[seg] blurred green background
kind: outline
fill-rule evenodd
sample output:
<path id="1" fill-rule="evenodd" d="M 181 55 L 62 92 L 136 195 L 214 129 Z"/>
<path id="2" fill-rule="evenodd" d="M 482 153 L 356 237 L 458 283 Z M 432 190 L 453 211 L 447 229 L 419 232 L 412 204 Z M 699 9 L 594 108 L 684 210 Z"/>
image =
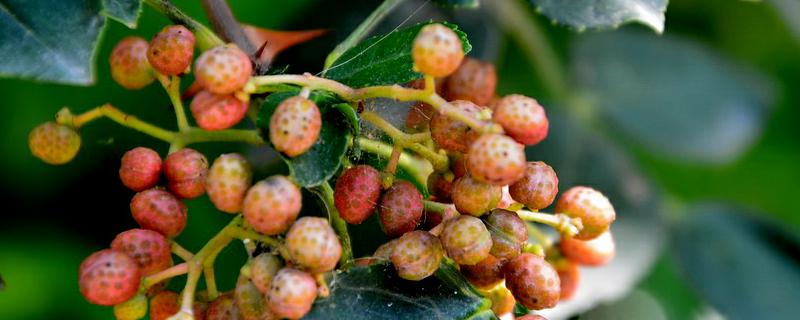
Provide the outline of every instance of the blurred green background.
<path id="1" fill-rule="evenodd" d="M 474 56 L 496 61 L 499 75 L 498 94 L 523 93 L 542 100 L 550 114 L 568 124 L 554 126 L 548 144 L 532 149 L 529 155 L 560 163 L 562 154 L 546 153 L 551 150 L 585 156 L 582 161 L 595 161 L 572 173 L 569 165 L 555 166 L 564 181 L 583 182 L 581 172 L 611 174 L 597 182 L 619 180 L 618 190 L 649 190 L 658 203 L 652 206 L 628 206 L 654 212 L 626 211 L 619 220 L 642 221 L 626 226 L 643 228 L 622 239 L 634 245 L 649 234 L 667 236 L 646 247 L 652 257 L 640 259 L 631 291 L 586 313 L 585 318 L 620 319 L 706 319 L 720 314 L 732 318 L 742 318 L 749 313 L 734 313 L 735 307 L 773 308 L 757 301 L 777 292 L 776 302 L 797 293 L 799 251 L 795 235 L 800 226 L 800 164 L 800 112 L 796 106 L 800 103 L 800 30 L 790 28 L 800 17 L 800 13 L 778 5 L 786 1 L 749 2 L 726 0 L 674 0 L 669 3 L 664 36 L 659 36 L 639 25 L 627 25 L 618 30 L 577 32 L 554 24 L 532 10 L 524 13 L 544 34 L 557 53 L 571 85 L 597 90 L 599 95 L 584 94 L 584 90 L 570 90 L 568 98 L 549 96 L 531 63 L 532 57 L 513 36 L 498 26 L 490 13 L 439 10 L 427 4 L 411 21 L 433 18 L 461 20 L 475 47 Z M 112 309 L 90 305 L 79 295 L 76 278 L 79 262 L 90 253 L 107 246 L 117 233 L 135 227 L 127 206 L 133 194 L 119 183 L 117 171 L 121 154 L 136 146 L 147 145 L 165 154 L 168 145 L 102 120 L 82 129 L 83 146 L 75 161 L 63 166 L 49 166 L 34 158 L 27 149 L 27 134 L 35 125 L 48 120 L 64 105 L 78 113 L 108 101 L 125 111 L 169 128 L 175 122 L 166 96 L 156 84 L 137 92 L 125 91 L 111 80 L 106 59 L 115 42 L 133 33 L 148 38 L 168 22 L 146 6 L 136 31 L 109 20 L 97 56 L 97 84 L 85 88 L 0 78 L 0 130 L 5 143 L 0 144 L 0 193 L 7 204 L 0 227 L 0 274 L 7 284 L 0 291 L 0 319 L 111 319 Z M 641 140 L 637 130 L 649 129 L 628 125 L 648 121 L 624 117 L 641 114 L 631 110 L 596 107 L 609 100 L 601 94 L 614 90 L 612 98 L 624 105 L 627 93 L 638 98 L 634 79 L 630 87 L 615 87 L 611 80 L 624 83 L 625 72 L 603 78 L 611 70 L 594 65 L 618 56 L 648 52 L 647 45 L 678 40 L 691 42 L 689 53 L 671 54 L 669 45 L 662 54 L 672 59 L 623 62 L 689 75 L 693 70 L 680 70 L 680 61 L 723 61 L 722 71 L 734 66 L 759 77 L 758 84 L 735 87 L 718 86 L 700 81 L 724 82 L 727 78 L 665 79 L 666 83 L 688 82 L 698 96 L 685 97 L 686 86 L 662 86 L 654 79 L 652 94 L 665 100 L 634 99 L 648 113 L 647 104 L 676 108 L 663 119 L 691 125 L 702 133 L 719 129 L 722 135 L 710 140 L 655 132 L 652 140 Z M 290 72 L 319 71 L 326 54 L 360 22 L 380 1 L 230 1 L 239 20 L 262 27 L 293 30 L 327 28 L 332 32 L 321 38 L 294 48 L 279 57 L 276 65 L 290 65 Z M 190 201 L 189 226 L 177 240 L 195 251 L 231 217 L 215 211 L 205 197 Z M 727 116 L 726 110 L 703 104 L 670 105 L 683 99 L 701 100 L 717 95 L 728 95 L 766 102 L 734 101 L 723 106 L 745 109 L 733 126 L 721 129 L 702 121 Z M 710 160 L 672 155 L 671 145 L 699 145 L 701 152 L 726 143 L 728 135 L 745 134 L 743 148 Z M 224 252 L 219 273 L 222 288 L 230 288 L 244 252 L 235 245 Z M 211 159 L 221 152 L 251 152 L 244 145 L 197 145 Z M 207 22 L 198 1 L 174 1 L 196 19 Z M 389 31 L 412 12 L 403 7 L 378 30 Z M 641 186 L 594 163 L 602 163 L 644 179 Z M 603 43 L 623 43 L 638 38 L 644 49 L 622 46 L 600 53 Z M 794 306 L 783 305 L 760 318 L 783 318 Z M 719 277 L 712 277 L 708 268 L 727 264 L 738 273 L 721 268 Z M 579 143 L 572 139 L 580 131 L 589 138 L 603 143 Z M 720 251 L 729 255 L 717 260 L 702 260 Z M 653 148 L 651 141 L 679 139 Z M 704 245 L 719 245 L 721 250 L 702 251 Z M 705 57 L 691 56 L 697 50 L 710 54 Z M 590 145 L 601 157 L 583 149 Z M 723 218 L 707 214 L 720 211 Z M 713 92 L 714 87 L 732 91 Z M 745 282 L 738 276 L 755 278 Z M 747 287 L 753 282 L 764 286 Z M 601 73 L 585 75 L 586 70 Z M 697 203 L 716 203 L 707 207 Z"/>

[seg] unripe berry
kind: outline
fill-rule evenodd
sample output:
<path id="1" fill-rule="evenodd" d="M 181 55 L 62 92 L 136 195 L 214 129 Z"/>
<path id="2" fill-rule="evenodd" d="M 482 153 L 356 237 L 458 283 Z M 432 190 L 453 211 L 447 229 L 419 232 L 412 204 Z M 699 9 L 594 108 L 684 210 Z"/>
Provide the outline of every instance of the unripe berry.
<path id="1" fill-rule="evenodd" d="M 421 220 L 423 210 L 422 195 L 412 183 L 406 181 L 400 180 L 394 183 L 384 194 L 381 200 L 379 215 L 384 232 L 390 237 L 394 238 L 398 237 L 407 232 L 414 230 Z"/>
<path id="2" fill-rule="evenodd" d="M 135 261 L 123 252 L 106 249 L 94 253 L 85 259 L 81 264 L 79 270 L 79 282 L 81 294 L 91 303 L 99 305 L 109 306 L 124 302 L 132 298 L 137 292 L 139 288 L 141 273 Z"/>
<path id="3" fill-rule="evenodd" d="M 334 194 L 334 204 L 343 220 L 351 224 L 360 224 L 372 215 L 376 208 L 381 192 L 381 174 L 374 168 L 367 165 L 358 165 L 344 171 L 341 176 L 337 179 Z"/>
<path id="4" fill-rule="evenodd" d="M 527 227 L 524 221 L 514 212 L 502 209 L 496 209 L 486 218 L 486 224 L 492 238 L 493 246 L 492 244 L 491 254 L 501 259 L 508 259 L 516 257 L 520 252 L 523 245 L 528 237 Z"/>
<path id="5" fill-rule="evenodd" d="M 234 291 L 234 299 L 241 315 L 244 320 L 267 320 L 276 318 L 267 307 L 265 297 L 251 281 L 241 275 Z"/>
<path id="6" fill-rule="evenodd" d="M 429 128 L 430 121 L 435 112 L 432 106 L 426 103 L 418 103 L 410 108 L 406 120 L 405 125 L 409 130 L 418 132 L 423 131 Z"/>
<path id="7" fill-rule="evenodd" d="M 150 230 L 156 231 L 171 239 L 181 233 L 185 226 L 187 221 L 187 209 L 185 205 L 171 194 L 165 191 L 158 189 L 150 189 L 138 193 L 133 197 L 130 206 L 133 217 L 142 228 Z"/>
<path id="8" fill-rule="evenodd" d="M 522 95 L 513 94 L 504 97 L 495 104 L 493 116 L 493 120 L 502 126 L 507 134 L 519 142 L 526 145 L 534 145 L 546 138 L 549 126 L 549 122 L 544 110 L 536 100 Z"/>
<path id="9" fill-rule="evenodd" d="M 111 244 L 111 249 L 125 253 L 136 261 L 142 275 L 147 276 L 166 269 L 172 265 L 171 249 L 169 240 L 161 234 L 155 231 L 143 229 L 131 229 L 117 235 Z"/>
<path id="10" fill-rule="evenodd" d="M 512 294 L 508 289 L 502 286 L 496 288 L 491 291 L 488 297 L 492 302 L 491 310 L 499 317 L 505 314 L 511 313 L 514 309 L 516 302 Z"/>
<path id="11" fill-rule="evenodd" d="M 198 197 L 205 193 L 205 186 L 208 173 L 208 161 L 204 155 L 194 149 L 184 148 L 167 156 L 164 162 L 164 173 L 168 181 L 168 189 L 179 198 L 190 199 Z"/>
<path id="12" fill-rule="evenodd" d="M 420 230 L 406 233 L 398 239 L 392 250 L 391 260 L 401 278 L 414 281 L 422 280 L 433 274 L 438 268 L 443 257 L 444 253 L 440 240 L 435 236 L 426 231 L 418 231 Z"/>
<path id="13" fill-rule="evenodd" d="M 162 160 L 158 153 L 151 149 L 143 147 L 138 147 L 128 151 L 123 155 L 119 172 L 120 179 L 125 186 L 134 191 L 142 191 L 154 187 L 158 182 L 160 176 L 162 165 Z"/>
<path id="14" fill-rule="evenodd" d="M 302 217 L 294 223 L 286 236 L 286 245 L 292 260 L 307 270 L 312 273 L 323 273 L 334 269 L 341 255 L 342 248 L 338 238 L 326 219 L 315 217 Z"/>
<path id="15" fill-rule="evenodd" d="M 81 143 L 81 139 L 78 133 L 70 127 L 52 122 L 47 122 L 38 126 L 31 131 L 28 138 L 29 147 L 33 155 L 46 163 L 54 165 L 63 164 L 72 160 L 79 150 Z"/>
<path id="16" fill-rule="evenodd" d="M 143 38 L 134 36 L 130 36 L 121 40 L 114 48 L 109 58 L 110 70 L 113 79 L 124 88 L 132 90 L 140 89 L 152 83 L 155 79 L 155 74 L 153 69 L 148 61 L 147 54 L 149 43 Z"/>
<path id="17" fill-rule="evenodd" d="M 471 144 L 478 135 L 468 125 L 445 114 L 439 113 L 435 113 L 431 119 L 430 125 L 431 137 L 436 144 L 441 148 L 453 151 L 465 153 L 468 151 Z M 481 111 L 480 107 L 471 102 L 462 100 L 450 101 L 452 106 L 465 112 L 475 119 Z"/>
<path id="18" fill-rule="evenodd" d="M 448 100 L 467 100 L 481 106 L 486 106 L 494 97 L 497 79 L 495 68 L 493 64 L 468 57 L 465 57 L 461 64 L 456 71 L 447 78 L 445 85 L 445 98 Z"/>
<path id="19" fill-rule="evenodd" d="M 283 263 L 279 257 L 270 253 L 262 253 L 252 259 L 250 264 L 251 272 L 250 279 L 259 291 L 263 294 L 267 293 L 272 279 L 283 266 Z"/>
<path id="20" fill-rule="evenodd" d="M 555 265 L 560 281 L 560 300 L 568 300 L 572 298 L 577 290 L 580 282 L 580 271 L 577 263 L 567 260 L 563 260 Z"/>
<path id="21" fill-rule="evenodd" d="M 205 130 L 212 131 L 228 129 L 239 123 L 245 116 L 248 109 L 248 104 L 231 94 L 223 94 L 225 95 L 216 94 L 206 91 L 201 91 L 193 98 L 190 108 L 193 116 L 198 126 Z"/>
<path id="22" fill-rule="evenodd" d="M 427 183 L 428 189 L 430 193 L 434 196 L 436 201 L 443 202 L 450 202 L 452 198 L 452 187 L 454 182 L 451 175 L 450 180 L 443 174 L 436 172 L 434 172 L 429 175 Z"/>
<path id="23" fill-rule="evenodd" d="M 589 266 L 601 266 L 607 264 L 615 255 L 615 243 L 610 230 L 603 233 L 596 238 L 584 241 L 572 238 L 562 238 L 560 242 L 560 249 L 562 254 L 570 260 L 578 264 Z"/>
<path id="24" fill-rule="evenodd" d="M 247 192 L 252 183 L 252 169 L 248 161 L 240 154 L 233 153 L 229 154 L 222 154 L 216 159 L 209 170 L 208 177 L 206 183 L 206 190 L 210 200 L 218 210 L 229 213 L 237 213 L 242 211 L 244 199 Z"/>
<path id="25" fill-rule="evenodd" d="M 554 268 L 542 258 L 536 255 L 529 253 L 523 253 L 511 260 L 502 268 L 506 279 L 506 286 L 513 294 L 517 301 L 529 309 L 538 310 L 555 307 L 558 302 L 560 295 L 560 283 L 558 275 Z"/>
<path id="26" fill-rule="evenodd" d="M 580 218 L 583 227 L 578 234 L 574 236 L 578 240 L 590 240 L 599 236 L 607 230 L 616 217 L 615 210 L 609 201 L 603 194 L 596 190 L 589 187 L 579 186 L 570 189 L 563 193 L 556 205 L 555 212 L 566 214 L 572 218 Z"/>
<path id="27" fill-rule="evenodd" d="M 558 178 L 553 168 L 541 161 L 535 162 L 527 162 L 523 177 L 509 186 L 509 193 L 513 199 L 523 204 L 532 210 L 539 210 L 550 206 L 554 200 L 558 191 Z"/>
<path id="28" fill-rule="evenodd" d="M 274 278 L 267 296 L 270 309 L 274 314 L 281 318 L 298 319 L 302 317 L 309 312 L 314 301 L 317 295 L 317 286 L 315 280 L 310 274 L 295 269 L 285 268 L 280 270 Z"/>
<path id="29" fill-rule="evenodd" d="M 440 238 L 448 256 L 461 265 L 473 265 L 485 259 L 489 254 L 492 244 L 491 236 L 481 220 L 472 216 L 463 215 L 446 221 L 443 229 Z"/>
<path id="30" fill-rule="evenodd" d="M 192 32 L 185 27 L 180 25 L 171 25 L 165 27 L 157 34 L 151 40 L 147 54 L 148 60 L 154 69 L 162 74 L 171 76 L 180 74 L 187 70 L 191 63 L 194 51 L 195 37 Z"/>
<path id="31" fill-rule="evenodd" d="M 319 136 L 322 123 L 320 111 L 315 103 L 308 99 L 298 96 L 294 96 L 283 101 L 278 106 L 270 119 L 269 132 L 270 139 L 276 150 L 285 154 L 290 157 L 294 157 L 304 153 L 315 144 Z"/>
<path id="32" fill-rule="evenodd" d="M 147 298 L 142 294 L 137 294 L 132 298 L 124 302 L 114 305 L 113 310 L 116 320 L 136 320 L 144 318 L 147 314 L 148 304 Z"/>
<path id="33" fill-rule="evenodd" d="M 425 74 L 437 77 L 444 77 L 456 70 L 464 56 L 464 54 L 461 40 L 453 30 L 440 24 L 430 24 L 421 29 L 414 40 L 412 50 L 412 56 L 416 69 Z"/>
<path id="34" fill-rule="evenodd" d="M 497 258 L 490 254 L 484 259 L 474 265 L 465 265 L 461 266 L 461 272 L 468 281 L 478 288 L 489 289 L 503 281 L 504 277 L 501 271 L 505 262 Z"/>
<path id="35" fill-rule="evenodd" d="M 206 320 L 241 320 L 243 318 L 236 304 L 234 297 L 233 292 L 228 292 L 219 296 L 209 304 L 206 314 Z"/>
<path id="36" fill-rule="evenodd" d="M 496 207 L 502 195 L 502 188 L 499 186 L 488 184 L 474 180 L 468 175 L 457 179 L 453 182 L 452 191 L 452 199 L 454 204 L 459 212 L 478 217 Z"/>
<path id="37" fill-rule="evenodd" d="M 212 93 L 223 95 L 232 93 L 241 90 L 249 79 L 253 70 L 251 62 L 247 54 L 233 44 L 225 44 L 227 45 L 218 46 L 206 51 L 199 56 L 195 64 L 195 77 L 199 84 Z"/>
<path id="38" fill-rule="evenodd" d="M 467 169 L 474 179 L 487 183 L 501 186 L 514 183 L 522 177 L 525 171 L 525 159 L 524 146 L 518 143 L 509 137 L 499 134 L 484 134 L 473 143 L 467 156 Z"/>
<path id="39" fill-rule="evenodd" d="M 257 231 L 269 235 L 276 235 L 285 232 L 295 221 L 300 211 L 302 204 L 302 197 L 300 189 L 284 176 L 280 176 L 276 175 L 260 181 L 248 190 L 244 200 L 243 216 L 248 223 Z"/>

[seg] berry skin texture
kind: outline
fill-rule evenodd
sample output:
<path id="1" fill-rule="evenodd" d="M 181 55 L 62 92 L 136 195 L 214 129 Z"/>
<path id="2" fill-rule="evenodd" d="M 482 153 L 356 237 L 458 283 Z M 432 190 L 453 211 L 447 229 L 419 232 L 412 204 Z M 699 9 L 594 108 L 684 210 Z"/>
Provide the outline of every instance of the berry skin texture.
<path id="1" fill-rule="evenodd" d="M 374 168 L 367 165 L 358 165 L 344 171 L 337 181 L 334 192 L 334 203 L 342 218 L 347 222 L 351 224 L 359 224 L 369 218 L 375 210 L 381 193 L 381 174 Z"/>
<path id="2" fill-rule="evenodd" d="M 165 27 L 157 34 L 153 38 L 150 43 L 147 53 L 148 60 L 154 69 L 162 74 L 170 76 L 178 75 L 187 70 L 191 63 L 194 51 L 195 37 L 192 32 L 185 27 L 180 25 L 171 25 Z"/>
<path id="3" fill-rule="evenodd" d="M 486 224 L 492 238 L 493 246 L 492 244 L 491 254 L 501 259 L 510 259 L 516 257 L 520 252 L 523 245 L 528 238 L 528 233 L 526 224 L 515 212 L 502 209 L 496 209 L 486 218 Z"/>
<path id="4" fill-rule="evenodd" d="M 168 181 L 168 189 L 175 195 L 180 198 L 187 199 L 192 199 L 205 194 L 206 180 L 208 173 L 208 161 L 204 155 L 194 149 L 184 148 L 167 156 L 164 162 L 164 173 Z"/>
<path id="5" fill-rule="evenodd" d="M 242 155 L 234 153 L 220 155 L 213 163 L 209 170 L 206 185 L 206 191 L 211 201 L 218 210 L 229 213 L 237 213 L 242 211 L 244 199 L 247 192 L 252 183 L 252 169 L 249 163 Z"/>
<path id="6" fill-rule="evenodd" d="M 448 101 L 455 100 L 467 100 L 481 106 L 486 106 L 494 98 L 497 80 L 496 70 L 493 64 L 468 57 L 465 57 L 456 71 L 448 77 L 445 83 L 445 97 Z"/>
<path id="7" fill-rule="evenodd" d="M 132 298 L 138 292 L 141 274 L 135 260 L 122 252 L 106 249 L 94 253 L 85 259 L 81 264 L 79 270 L 79 284 L 81 294 L 91 303 L 105 306 L 109 306 L 124 302 Z"/>
<path id="8" fill-rule="evenodd" d="M 267 235 L 276 235 L 285 232 L 295 221 L 300 211 L 302 204 L 302 197 L 300 189 L 284 176 L 275 175 L 258 182 L 252 187 L 248 191 L 244 201 L 243 215 L 246 221 L 257 231 Z"/>
<path id="9" fill-rule="evenodd" d="M 439 113 L 435 113 L 431 119 L 430 125 L 431 137 L 439 147 L 448 150 L 464 153 L 468 152 L 470 145 L 477 137 L 477 133 L 472 130 L 468 125 L 460 121 L 453 119 L 446 115 Z M 463 100 L 450 101 L 452 106 L 463 111 L 476 118 L 481 111 L 480 107 L 471 102 Z"/>
<path id="10" fill-rule="evenodd" d="M 132 298 L 126 301 L 119 304 L 114 305 L 113 310 L 116 320 L 136 320 L 144 318 L 147 314 L 148 304 L 147 298 L 142 294 L 137 294 Z"/>
<path id="11" fill-rule="evenodd" d="M 151 149 L 143 147 L 138 147 L 128 151 L 123 155 L 119 172 L 120 179 L 125 186 L 132 190 L 137 192 L 152 188 L 157 184 L 160 176 L 162 165 L 162 160 L 158 153 Z"/>
<path id="12" fill-rule="evenodd" d="M 435 111 L 431 105 L 424 103 L 418 103 L 410 108 L 406 120 L 405 124 L 408 129 L 415 132 L 420 132 L 425 130 L 429 128 L 430 121 L 435 112 Z"/>
<path id="13" fill-rule="evenodd" d="M 384 194 L 382 198 L 379 213 L 380 220 L 384 231 L 389 237 L 394 238 L 398 237 L 407 232 L 414 230 L 421 220 L 423 211 L 422 195 L 413 184 L 407 181 L 399 180 L 394 183 Z"/>
<path id="14" fill-rule="evenodd" d="M 239 320 L 244 319 L 240 313 L 232 291 L 219 296 L 213 301 L 210 303 L 205 315 L 206 320 Z"/>
<path id="15" fill-rule="evenodd" d="M 270 289 L 267 295 L 268 304 L 271 311 L 280 318 L 299 319 L 309 312 L 314 301 L 317 295 L 317 286 L 313 277 L 308 273 L 294 269 L 289 268 L 285 268 L 280 270 L 273 279 Z"/>
<path id="16" fill-rule="evenodd" d="M 607 230 L 616 217 L 615 210 L 609 201 L 603 194 L 596 190 L 589 187 L 578 186 L 570 189 L 563 193 L 556 205 L 555 210 L 557 212 L 566 214 L 572 218 L 580 218 L 583 226 L 581 230 L 574 238 L 581 240 L 590 240 L 598 237 Z"/>
<path id="17" fill-rule="evenodd" d="M 556 269 L 560 280 L 560 300 L 568 300 L 572 298 L 577 290 L 580 282 L 580 270 L 577 263 L 565 260 L 563 262 L 556 265 Z"/>
<path id="18" fill-rule="evenodd" d="M 292 260 L 312 273 L 323 273 L 334 269 L 341 255 L 342 248 L 338 238 L 326 219 L 315 217 L 302 217 L 294 223 L 286 236 L 286 245 Z"/>
<path id="19" fill-rule="evenodd" d="M 484 134 L 473 143 L 467 156 L 467 169 L 474 179 L 487 183 L 502 186 L 514 183 L 524 175 L 525 169 L 525 159 L 524 146 L 506 136 L 498 134 Z"/>
<path id="20" fill-rule="evenodd" d="M 149 44 L 146 40 L 140 37 L 130 36 L 121 40 L 114 48 L 109 58 L 110 69 L 112 77 L 118 84 L 127 89 L 132 90 L 140 89 L 152 83 L 155 79 L 155 74 L 153 69 L 148 61 L 147 54 Z"/>
<path id="21" fill-rule="evenodd" d="M 530 253 L 524 253 L 509 261 L 502 269 L 506 279 L 506 286 L 513 294 L 517 301 L 530 309 L 538 310 L 555 307 L 559 300 L 560 294 L 560 283 L 558 275 L 555 269 L 541 257 Z"/>
<path id="22" fill-rule="evenodd" d="M 558 178 L 553 168 L 541 161 L 535 162 L 527 162 L 524 174 L 522 178 L 509 186 L 509 192 L 512 198 L 517 201 L 524 204 L 531 210 L 540 210 L 551 205 L 555 198 L 558 191 Z"/>
<path id="23" fill-rule="evenodd" d="M 252 72 L 252 64 L 248 56 L 234 44 L 225 44 L 227 45 L 218 46 L 202 53 L 195 62 L 195 76 L 200 85 L 210 92 L 221 95 L 233 93 L 242 89 L 249 79 Z"/>
<path id="24" fill-rule="evenodd" d="M 461 272 L 467 280 L 475 286 L 484 289 L 490 289 L 503 281 L 504 277 L 501 271 L 505 261 L 499 259 L 489 254 L 487 257 L 474 265 L 467 265 L 461 266 Z"/>
<path id="25" fill-rule="evenodd" d="M 428 189 L 431 194 L 435 196 L 435 200 L 439 202 L 451 202 L 452 196 L 452 187 L 454 182 L 452 179 L 450 180 L 443 174 L 436 172 L 434 172 L 429 175 L 427 183 Z"/>
<path id="26" fill-rule="evenodd" d="M 457 69 L 463 58 L 464 54 L 461 40 L 453 30 L 440 24 L 431 24 L 422 28 L 417 35 L 413 42 L 412 52 L 412 56 L 416 69 L 425 74 L 436 77 L 443 77 L 449 75 Z"/>
<path id="27" fill-rule="evenodd" d="M 312 147 L 316 142 L 320 133 L 322 123 L 320 111 L 315 103 L 308 99 L 298 96 L 294 96 L 283 101 L 278 106 L 270 119 L 269 132 L 270 141 L 271 141 L 276 150 L 285 154 L 290 157 L 295 157 L 302 154 Z"/>
<path id="28" fill-rule="evenodd" d="M 483 183 L 473 179 L 469 175 L 456 179 L 453 183 L 451 191 L 453 202 L 459 212 L 478 217 L 496 207 L 502 196 L 502 188 L 499 186 Z"/>
<path id="29" fill-rule="evenodd" d="M 474 265 L 483 260 L 488 256 L 492 245 L 491 235 L 480 219 L 472 216 L 461 215 L 445 222 L 440 238 L 448 256 L 461 265 Z"/>
<path id="30" fill-rule="evenodd" d="M 563 255 L 571 261 L 581 265 L 597 267 L 604 265 L 611 261 L 615 255 L 615 243 L 611 231 L 606 231 L 595 239 L 583 241 L 572 238 L 562 238 L 560 242 L 560 249 Z"/>
<path id="31" fill-rule="evenodd" d="M 193 116 L 198 126 L 204 130 L 213 131 L 228 129 L 239 123 L 244 117 L 248 109 L 248 104 L 231 94 L 223 94 L 225 95 L 216 94 L 206 91 L 201 91 L 193 98 L 190 108 Z"/>
<path id="32" fill-rule="evenodd" d="M 274 319 L 276 318 L 270 311 L 266 304 L 264 296 L 252 282 L 241 275 L 234 291 L 234 299 L 241 315 L 246 320 L 251 320 Z"/>
<path id="33" fill-rule="evenodd" d="M 251 272 L 250 279 L 259 291 L 263 294 L 268 292 L 272 279 L 283 266 L 282 260 L 275 255 L 268 253 L 262 253 L 255 257 L 251 261 Z"/>
<path id="34" fill-rule="evenodd" d="M 169 240 L 159 233 L 155 231 L 143 229 L 131 229 L 117 235 L 110 245 L 112 249 L 126 254 L 135 260 L 143 276 L 147 276 L 168 268 L 172 265 L 171 249 Z"/>
<path id="35" fill-rule="evenodd" d="M 417 230 L 406 233 L 397 240 L 393 247 L 391 255 L 391 260 L 401 278 L 414 281 L 419 281 L 431 275 L 438 269 L 444 254 L 444 250 L 439 239 L 435 236 L 426 231 L 421 231 Z"/>
<path id="36" fill-rule="evenodd" d="M 69 127 L 53 122 L 47 122 L 38 126 L 31 131 L 28 138 L 29 148 L 34 156 L 46 163 L 54 165 L 58 165 L 66 163 L 72 160 L 79 150 L 81 143 L 81 139 L 77 131 Z"/>
<path id="37" fill-rule="evenodd" d="M 493 120 L 502 126 L 507 134 L 519 142 L 526 145 L 534 145 L 546 138 L 549 126 L 549 122 L 544 110 L 536 100 L 522 95 L 513 94 L 504 97 L 497 102 L 494 109 Z"/>
<path id="38" fill-rule="evenodd" d="M 133 197 L 130 206 L 133 217 L 142 228 L 158 232 L 169 238 L 173 238 L 182 232 L 187 222 L 187 209 L 185 205 L 171 194 L 161 189 L 149 189 L 138 193 Z"/>

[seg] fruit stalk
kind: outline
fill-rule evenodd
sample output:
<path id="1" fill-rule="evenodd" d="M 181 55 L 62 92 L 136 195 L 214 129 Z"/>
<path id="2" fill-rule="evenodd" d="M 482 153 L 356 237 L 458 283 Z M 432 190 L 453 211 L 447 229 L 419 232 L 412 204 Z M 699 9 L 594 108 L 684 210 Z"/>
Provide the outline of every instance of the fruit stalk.
<path id="1" fill-rule="evenodd" d="M 347 227 L 347 223 L 342 219 L 334 204 L 334 191 L 327 181 L 310 190 L 318 195 L 323 202 L 328 213 L 328 219 L 330 224 L 338 236 L 342 246 L 342 253 L 340 257 L 340 265 L 343 267 L 347 267 L 353 260 L 352 248 L 351 241 Z"/>
<path id="2" fill-rule="evenodd" d="M 428 175 L 433 171 L 432 165 L 427 161 L 413 156 L 404 152 L 399 157 L 398 166 L 411 175 L 417 183 L 423 185 L 427 184 Z M 362 150 L 366 152 L 372 153 L 384 158 L 389 158 L 393 151 L 393 146 L 382 142 L 361 137 L 356 139 L 355 143 L 357 143 Z"/>
<path id="3" fill-rule="evenodd" d="M 563 235 L 571 237 L 579 233 L 583 227 L 579 219 L 571 219 L 568 215 L 559 213 L 555 214 L 551 214 L 524 210 L 518 210 L 517 213 L 520 218 L 526 221 L 544 224 L 554 228 Z"/>
<path id="4" fill-rule="evenodd" d="M 174 76 L 168 77 L 157 73 L 157 78 L 167 93 L 172 104 L 176 117 L 179 132 L 187 132 L 190 128 L 183 103 L 181 99 L 180 86 L 180 76 Z"/>
<path id="5" fill-rule="evenodd" d="M 437 152 L 419 143 L 430 138 L 430 133 L 408 134 L 398 129 L 374 112 L 368 111 L 361 112 L 361 119 L 365 120 L 386 133 L 392 140 L 396 146 L 408 149 L 429 160 L 436 170 L 446 170 L 449 166 L 449 161 L 446 155 Z"/>

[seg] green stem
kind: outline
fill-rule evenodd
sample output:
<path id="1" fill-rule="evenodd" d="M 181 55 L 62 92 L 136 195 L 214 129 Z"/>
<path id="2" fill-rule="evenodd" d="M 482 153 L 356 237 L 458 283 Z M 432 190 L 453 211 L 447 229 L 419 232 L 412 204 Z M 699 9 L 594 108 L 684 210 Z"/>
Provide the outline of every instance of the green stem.
<path id="1" fill-rule="evenodd" d="M 534 212 L 526 210 L 518 210 L 517 213 L 522 220 L 544 224 L 554 228 L 563 235 L 571 237 L 579 233 L 583 227 L 580 219 L 574 219 L 563 213 L 551 214 L 538 212 Z"/>
<path id="2" fill-rule="evenodd" d="M 179 132 L 187 132 L 190 128 L 181 97 L 180 88 L 180 77 L 174 76 L 168 77 L 157 73 L 157 78 L 164 88 L 168 95 L 173 106 L 177 121 Z"/>
<path id="3" fill-rule="evenodd" d="M 438 153 L 418 142 L 424 141 L 430 138 L 430 133 L 408 134 L 396 128 L 390 123 L 375 113 L 370 111 L 365 111 L 361 113 L 361 119 L 365 120 L 384 132 L 391 138 L 395 145 L 413 151 L 431 162 L 436 170 L 447 170 L 449 167 L 449 159 L 445 153 Z"/>
<path id="4" fill-rule="evenodd" d="M 172 21 L 185 26 L 194 33 L 199 51 L 204 51 L 217 46 L 224 44 L 224 41 L 219 38 L 212 30 L 188 16 L 175 6 L 169 0 L 144 0 L 145 3 Z"/>
<path id="5" fill-rule="evenodd" d="M 189 251 L 176 242 L 172 241 L 171 244 L 171 249 L 172 253 L 176 255 L 185 261 L 189 261 L 193 258 L 194 254 Z"/>
<path id="6" fill-rule="evenodd" d="M 208 131 L 196 128 L 192 128 L 181 135 L 182 141 L 186 144 L 205 142 L 241 142 L 258 145 L 264 144 L 264 141 L 259 134 L 257 130 L 251 129 L 233 129 L 214 131 Z"/>
<path id="7" fill-rule="evenodd" d="M 344 269 L 353 261 L 352 246 L 346 222 L 341 217 L 334 204 L 334 192 L 329 183 L 327 181 L 316 187 L 311 190 L 316 193 L 323 202 L 328 213 L 329 222 L 339 237 L 342 245 L 342 253 L 340 259 L 340 264 Z"/>
<path id="8" fill-rule="evenodd" d="M 146 289 L 167 279 L 184 274 L 188 273 L 188 265 L 186 262 L 179 264 L 146 277 L 142 281 L 142 287 Z"/>
<path id="9" fill-rule="evenodd" d="M 433 168 L 430 162 L 421 159 L 413 156 L 403 151 L 400 156 L 398 163 L 398 166 L 411 175 L 418 184 L 423 185 L 427 185 L 428 176 L 433 172 Z M 378 155 L 379 157 L 388 158 L 391 156 L 393 150 L 393 146 L 382 142 L 372 140 L 362 137 L 356 139 L 356 142 L 363 151 Z"/>
<path id="10" fill-rule="evenodd" d="M 332 52 L 327 57 L 324 66 L 323 74 L 332 67 L 333 63 L 345 52 L 354 46 L 363 39 L 366 35 L 372 31 L 383 18 L 404 0 L 385 0 L 382 4 L 375 9 L 346 39 L 336 46 Z"/>
<path id="11" fill-rule="evenodd" d="M 424 208 L 426 212 L 431 212 L 442 213 L 446 210 L 449 205 L 444 203 L 437 202 L 428 200 L 423 200 L 423 202 Z"/>

